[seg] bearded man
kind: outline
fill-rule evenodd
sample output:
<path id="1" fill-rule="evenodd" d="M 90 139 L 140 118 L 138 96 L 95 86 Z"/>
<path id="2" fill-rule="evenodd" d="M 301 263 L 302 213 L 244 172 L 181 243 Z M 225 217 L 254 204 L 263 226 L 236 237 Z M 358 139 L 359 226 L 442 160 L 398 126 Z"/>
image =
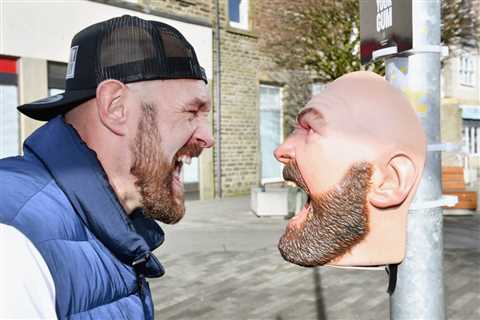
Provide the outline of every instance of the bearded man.
<path id="1" fill-rule="evenodd" d="M 286 260 L 302 266 L 334 265 L 339 266 L 374 266 L 399 263 L 405 257 L 407 212 L 422 175 L 426 150 L 426 138 L 420 122 L 406 97 L 381 77 L 371 72 L 355 72 L 343 76 L 328 85 L 324 91 L 313 97 L 299 114 L 297 128 L 275 151 L 275 157 L 285 165 L 283 173 L 285 180 L 293 181 L 308 194 L 308 200 L 304 207 L 289 223 L 279 242 L 279 250 Z"/>
<path id="2" fill-rule="evenodd" d="M 204 70 L 200 67 L 194 49 L 177 30 L 166 24 L 124 16 L 93 25 L 79 32 L 72 41 L 70 61 L 67 69 L 65 93 L 21 106 L 19 110 L 27 116 L 49 122 L 31 135 L 24 144 L 24 156 L 0 160 L 0 262 L 0 318 L 149 319 L 153 319 L 153 304 L 146 277 L 160 277 L 164 272 L 163 267 L 151 252 L 163 242 L 163 233 L 155 220 L 170 224 L 178 222 L 185 213 L 181 166 L 213 144 L 207 118 L 211 104 Z"/>

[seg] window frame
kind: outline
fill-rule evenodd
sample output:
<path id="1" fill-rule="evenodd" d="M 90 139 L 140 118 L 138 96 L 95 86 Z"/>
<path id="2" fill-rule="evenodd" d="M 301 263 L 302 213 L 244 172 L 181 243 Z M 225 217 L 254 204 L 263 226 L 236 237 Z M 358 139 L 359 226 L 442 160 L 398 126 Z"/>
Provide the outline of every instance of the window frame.
<path id="1" fill-rule="evenodd" d="M 461 86 L 475 87 L 475 79 L 477 70 L 476 69 L 476 65 L 475 60 L 473 55 L 469 53 L 464 53 L 459 56 L 458 63 L 459 82 Z"/>
<path id="2" fill-rule="evenodd" d="M 239 22 L 234 21 L 230 20 L 230 0 L 228 0 L 227 3 L 227 11 L 228 23 L 229 27 L 245 31 L 249 31 L 251 29 L 250 26 L 250 0 L 238 0 L 240 1 L 239 10 Z M 242 17 L 244 18 L 242 22 Z"/>
<path id="3" fill-rule="evenodd" d="M 260 181 L 261 185 L 266 185 L 264 184 L 283 182 L 284 180 L 282 174 L 278 177 L 268 178 L 263 178 L 263 173 L 262 166 L 263 162 L 262 155 L 261 130 L 261 112 L 265 110 L 266 111 L 278 110 L 280 114 L 279 120 L 280 124 L 280 137 L 279 146 L 283 142 L 284 132 L 284 102 L 283 104 L 284 87 L 280 85 L 274 85 L 270 84 L 260 83 L 259 86 L 259 138 L 258 140 L 260 152 L 259 151 L 260 157 Z M 261 87 L 279 89 L 279 93 L 280 109 L 275 109 L 267 108 L 269 109 L 262 108 L 261 101 Z M 280 165 L 283 171 L 284 163 L 279 162 Z"/>

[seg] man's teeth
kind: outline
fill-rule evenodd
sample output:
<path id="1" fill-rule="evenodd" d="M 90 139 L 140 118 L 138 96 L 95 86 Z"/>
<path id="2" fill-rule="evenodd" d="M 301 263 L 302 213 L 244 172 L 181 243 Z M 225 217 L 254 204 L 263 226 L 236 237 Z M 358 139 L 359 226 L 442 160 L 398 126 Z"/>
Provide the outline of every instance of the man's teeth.
<path id="1" fill-rule="evenodd" d="M 190 165 L 191 163 L 191 157 L 187 156 L 188 155 L 184 155 L 180 157 L 179 160 L 180 161 L 184 163 L 185 164 Z"/>

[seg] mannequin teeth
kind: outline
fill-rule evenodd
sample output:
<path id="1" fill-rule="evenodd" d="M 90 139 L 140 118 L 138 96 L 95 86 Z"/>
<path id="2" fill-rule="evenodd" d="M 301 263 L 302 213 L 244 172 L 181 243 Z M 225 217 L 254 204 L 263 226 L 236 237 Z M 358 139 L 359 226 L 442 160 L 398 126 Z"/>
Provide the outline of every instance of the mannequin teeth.
<path id="1" fill-rule="evenodd" d="M 295 182 L 291 181 L 285 181 L 286 185 L 292 187 L 298 187 L 298 186 Z"/>

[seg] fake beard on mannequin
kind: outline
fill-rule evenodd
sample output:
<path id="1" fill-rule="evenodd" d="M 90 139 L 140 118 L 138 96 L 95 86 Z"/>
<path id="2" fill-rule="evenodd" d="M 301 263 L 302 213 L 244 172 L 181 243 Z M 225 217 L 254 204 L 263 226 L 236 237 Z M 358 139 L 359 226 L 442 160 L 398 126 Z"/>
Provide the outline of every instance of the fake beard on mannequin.
<path id="1" fill-rule="evenodd" d="M 143 116 L 139 123 L 137 135 L 132 150 L 134 157 L 134 163 L 131 169 L 131 173 L 137 178 L 136 185 L 140 192 L 145 216 L 149 217 L 168 224 L 174 224 L 181 220 L 185 213 L 184 196 L 183 185 L 180 178 L 181 170 L 183 163 L 178 159 L 182 155 L 188 155 L 191 157 L 196 157 L 201 154 L 202 149 L 200 146 L 192 144 L 185 145 L 176 154 L 172 162 L 168 161 L 161 147 L 161 138 L 158 130 L 156 116 L 157 118 L 155 107 L 144 103 L 143 108 Z"/>
<path id="2" fill-rule="evenodd" d="M 285 180 L 294 182 L 308 193 L 309 199 L 296 221 L 291 221 L 287 227 L 279 242 L 278 247 L 283 258 L 290 262 L 301 266 L 310 267 L 322 265 L 341 257 L 355 245 L 364 239 L 368 231 L 367 195 L 369 190 L 372 173 L 372 166 L 366 162 L 354 164 L 339 183 L 328 191 L 315 195 L 310 194 L 309 190 L 301 174 L 296 161 L 291 161 L 284 167 L 283 174 Z"/>

